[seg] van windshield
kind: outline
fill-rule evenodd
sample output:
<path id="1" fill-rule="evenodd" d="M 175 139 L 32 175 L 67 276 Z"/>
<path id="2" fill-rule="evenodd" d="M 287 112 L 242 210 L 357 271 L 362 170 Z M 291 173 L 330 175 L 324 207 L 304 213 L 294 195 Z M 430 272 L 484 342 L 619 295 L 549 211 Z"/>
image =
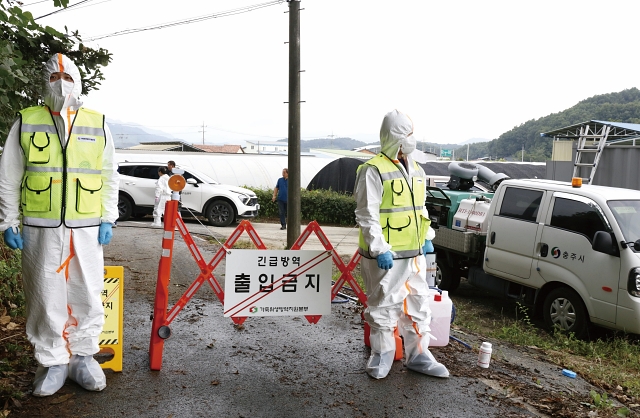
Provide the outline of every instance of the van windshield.
<path id="1" fill-rule="evenodd" d="M 640 238 L 640 200 L 619 200 L 615 201 L 608 201 L 607 203 L 613 214 L 627 242 L 634 242 Z"/>

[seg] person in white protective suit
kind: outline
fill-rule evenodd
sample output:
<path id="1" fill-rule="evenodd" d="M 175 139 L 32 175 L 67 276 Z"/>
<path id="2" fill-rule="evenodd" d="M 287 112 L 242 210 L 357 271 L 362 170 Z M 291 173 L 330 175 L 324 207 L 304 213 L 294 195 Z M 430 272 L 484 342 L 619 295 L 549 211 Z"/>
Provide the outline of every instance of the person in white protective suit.
<path id="1" fill-rule="evenodd" d="M 162 217 L 164 213 L 166 202 L 171 199 L 171 190 L 168 183 L 170 178 L 168 174 L 169 170 L 165 167 L 160 167 L 158 171 L 159 177 L 158 181 L 156 182 L 154 212 L 153 211 L 154 221 L 151 227 L 162 227 Z"/>
<path id="2" fill-rule="evenodd" d="M 55 54 L 45 65 L 45 105 L 23 109 L 10 130 L 0 162 L 0 230 L 8 247 L 22 250 L 22 271 L 27 313 L 26 334 L 34 349 L 35 357 L 39 365 L 35 376 L 33 396 L 47 396 L 56 393 L 69 377 L 87 390 L 100 391 L 106 387 L 106 377 L 93 355 L 99 351 L 98 339 L 104 325 L 104 312 L 101 295 L 104 285 L 103 245 L 110 243 L 112 225 L 118 217 L 118 175 L 114 161 L 115 151 L 111 134 L 100 113 L 82 107 L 79 98 L 82 91 L 80 71 L 71 59 L 61 54 Z M 22 219 L 22 234 L 19 228 Z"/>
<path id="3" fill-rule="evenodd" d="M 448 369 L 436 360 L 429 350 L 431 316 L 427 298 L 426 263 L 424 253 L 433 251 L 431 241 L 435 236 L 425 207 L 426 185 L 425 173 L 412 156 L 416 146 L 411 118 L 395 109 L 384 117 L 380 131 L 381 153 L 358 168 L 354 193 L 357 204 L 355 215 L 360 228 L 359 251 L 362 256 L 361 269 L 366 289 L 368 306 L 365 312 L 365 319 L 370 327 L 371 354 L 366 367 L 367 374 L 378 379 L 386 377 L 390 370 L 395 356 L 394 330 L 397 326 L 404 340 L 406 368 L 435 377 L 449 377 Z"/>

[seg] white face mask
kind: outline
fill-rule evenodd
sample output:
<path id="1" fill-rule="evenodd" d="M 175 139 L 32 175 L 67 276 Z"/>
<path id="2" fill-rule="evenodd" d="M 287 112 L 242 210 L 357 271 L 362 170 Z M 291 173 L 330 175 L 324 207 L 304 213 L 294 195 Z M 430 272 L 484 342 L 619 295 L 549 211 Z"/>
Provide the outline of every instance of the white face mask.
<path id="1" fill-rule="evenodd" d="M 74 82 L 70 82 L 60 79 L 54 82 L 50 82 L 50 86 L 51 90 L 54 95 L 62 97 L 66 97 L 73 92 Z"/>
<path id="2" fill-rule="evenodd" d="M 406 138 L 402 140 L 400 145 L 400 149 L 404 155 L 408 155 L 412 153 L 416 148 L 416 141 L 413 135 L 411 135 Z"/>

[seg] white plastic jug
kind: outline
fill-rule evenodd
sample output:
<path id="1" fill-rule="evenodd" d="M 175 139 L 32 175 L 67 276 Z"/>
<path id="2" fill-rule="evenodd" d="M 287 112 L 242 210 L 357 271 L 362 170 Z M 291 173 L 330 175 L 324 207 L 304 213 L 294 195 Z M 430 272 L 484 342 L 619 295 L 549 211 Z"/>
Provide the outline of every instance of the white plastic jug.
<path id="1" fill-rule="evenodd" d="M 452 310 L 452 302 L 448 295 L 448 291 L 442 291 L 441 295 L 436 289 L 430 293 L 428 299 L 431 312 L 430 334 L 434 337 L 430 339 L 429 346 L 445 346 L 449 343 L 449 338 Z"/>
<path id="2" fill-rule="evenodd" d="M 454 215 L 452 225 L 452 229 L 456 230 L 465 231 L 467 230 L 468 219 L 475 205 L 476 199 L 464 199 L 460 201 L 458 209 Z"/>
<path id="3" fill-rule="evenodd" d="M 490 206 L 490 201 L 477 201 L 467 220 L 467 230 L 476 232 L 482 235 L 486 235 L 488 226 L 488 214 Z"/>
<path id="4" fill-rule="evenodd" d="M 426 265 L 426 279 L 428 286 L 432 287 L 435 286 L 435 279 L 437 270 L 436 257 L 436 253 L 425 253 Z"/>

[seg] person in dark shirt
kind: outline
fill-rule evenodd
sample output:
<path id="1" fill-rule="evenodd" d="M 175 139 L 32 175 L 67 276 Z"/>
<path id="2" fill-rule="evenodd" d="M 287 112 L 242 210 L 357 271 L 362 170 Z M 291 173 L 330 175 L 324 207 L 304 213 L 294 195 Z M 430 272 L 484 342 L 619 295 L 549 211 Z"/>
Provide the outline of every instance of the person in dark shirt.
<path id="1" fill-rule="evenodd" d="M 288 168 L 284 168 L 282 172 L 282 177 L 278 179 L 276 186 L 274 190 L 272 201 L 276 201 L 277 199 L 278 204 L 280 219 L 281 226 L 281 230 L 285 230 L 286 228 L 287 209 L 288 191 Z"/>
<path id="2" fill-rule="evenodd" d="M 169 176 L 173 175 L 173 169 L 174 169 L 176 165 L 175 161 L 171 160 L 170 159 L 167 163 L 168 172 L 166 174 L 170 175 Z"/>

